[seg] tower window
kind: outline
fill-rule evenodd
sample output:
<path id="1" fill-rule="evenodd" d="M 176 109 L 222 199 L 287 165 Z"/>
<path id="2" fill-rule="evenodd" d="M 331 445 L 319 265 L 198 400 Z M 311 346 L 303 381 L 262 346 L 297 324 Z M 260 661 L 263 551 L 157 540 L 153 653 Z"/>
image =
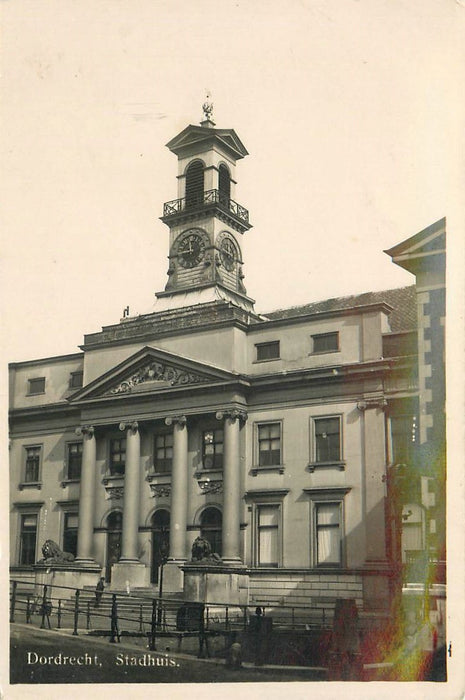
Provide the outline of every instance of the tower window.
<path id="1" fill-rule="evenodd" d="M 221 164 L 219 167 L 219 174 L 218 187 L 220 195 L 220 202 L 228 204 L 229 203 L 231 186 L 231 181 L 229 171 L 225 165 Z"/>
<path id="2" fill-rule="evenodd" d="M 188 167 L 186 172 L 185 195 L 186 208 L 196 206 L 203 203 L 204 193 L 204 167 L 202 161 L 193 161 Z"/>

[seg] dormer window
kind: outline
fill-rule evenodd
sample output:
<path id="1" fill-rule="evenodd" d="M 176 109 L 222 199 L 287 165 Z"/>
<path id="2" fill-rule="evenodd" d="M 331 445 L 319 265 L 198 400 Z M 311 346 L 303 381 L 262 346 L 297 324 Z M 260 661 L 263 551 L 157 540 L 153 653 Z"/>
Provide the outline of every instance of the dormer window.
<path id="1" fill-rule="evenodd" d="M 40 377 L 36 378 L 32 378 L 28 380 L 28 395 L 32 395 L 41 394 L 45 393 L 45 377 Z"/>
<path id="2" fill-rule="evenodd" d="M 203 203 L 204 195 L 204 166 L 202 162 L 198 160 L 191 162 L 186 170 L 185 191 L 185 204 L 186 208 L 196 206 Z"/>
<path id="3" fill-rule="evenodd" d="M 331 332 L 329 333 L 317 334 L 311 336 L 312 340 L 312 353 L 318 353 L 337 352 L 339 349 L 339 332 Z"/>

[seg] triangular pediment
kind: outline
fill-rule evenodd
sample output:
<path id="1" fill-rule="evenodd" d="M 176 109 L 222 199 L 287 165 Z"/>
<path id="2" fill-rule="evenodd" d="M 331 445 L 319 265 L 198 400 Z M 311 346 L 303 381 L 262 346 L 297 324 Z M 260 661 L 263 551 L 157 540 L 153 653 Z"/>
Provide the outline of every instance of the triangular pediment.
<path id="1" fill-rule="evenodd" d="M 78 402 L 102 398 L 124 396 L 145 393 L 154 393 L 190 387 L 190 389 L 215 383 L 222 383 L 237 379 L 239 375 L 181 356 L 172 354 L 162 350 L 146 347 L 102 375 L 70 397 L 70 402 Z"/>
<path id="2" fill-rule="evenodd" d="M 443 218 L 420 232 L 403 241 L 399 244 L 385 251 L 390 257 L 409 256 L 414 256 L 429 253 L 434 253 L 440 251 L 444 251 L 446 247 L 446 240 L 445 219 Z"/>
<path id="3" fill-rule="evenodd" d="M 215 141 L 220 144 L 233 155 L 236 160 L 237 160 L 249 154 L 239 137 L 233 129 L 215 129 L 198 126 L 190 125 L 166 144 L 171 151 L 178 155 L 185 149 L 191 149 L 194 145 L 197 151 L 207 150 Z"/>

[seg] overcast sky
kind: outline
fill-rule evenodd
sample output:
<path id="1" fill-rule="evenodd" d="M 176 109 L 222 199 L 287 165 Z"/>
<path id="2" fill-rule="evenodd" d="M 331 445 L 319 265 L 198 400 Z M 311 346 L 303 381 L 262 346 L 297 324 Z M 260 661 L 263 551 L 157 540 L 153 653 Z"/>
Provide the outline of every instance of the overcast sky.
<path id="1" fill-rule="evenodd" d="M 464 3 L 459 0 L 270 0 L 266 2 L 123 0 L 20 0 L 2 4 L 3 219 L 2 276 L 4 317 L 3 348 L 7 360 L 14 361 L 74 352 L 85 334 L 119 321 L 127 304 L 132 314 L 151 312 L 156 291 L 165 289 L 169 230 L 160 220 L 163 202 L 177 197 L 176 158 L 164 145 L 189 123 L 198 124 L 206 88 L 212 92 L 216 127 L 235 129 L 251 155 L 238 163 L 236 199 L 249 210 L 253 227 L 243 238 L 245 285 L 260 312 L 340 295 L 413 284 L 413 277 L 393 264 L 383 251 L 450 213 L 460 191 L 458 134 L 463 122 Z"/>

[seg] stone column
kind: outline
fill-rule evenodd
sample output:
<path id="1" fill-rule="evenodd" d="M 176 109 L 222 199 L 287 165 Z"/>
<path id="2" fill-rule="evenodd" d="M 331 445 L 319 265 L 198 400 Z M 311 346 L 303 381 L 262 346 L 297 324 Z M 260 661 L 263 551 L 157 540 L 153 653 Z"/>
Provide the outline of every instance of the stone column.
<path id="1" fill-rule="evenodd" d="M 93 545 L 94 516 L 96 487 L 95 482 L 96 460 L 96 441 L 94 433 L 94 429 L 91 425 L 76 429 L 76 434 L 83 437 L 83 446 L 80 489 L 78 526 L 77 556 L 75 561 L 80 564 L 87 565 L 96 565 L 92 555 Z"/>
<path id="2" fill-rule="evenodd" d="M 186 534 L 187 512 L 188 476 L 188 440 L 187 421 L 185 415 L 165 418 L 165 424 L 173 427 L 173 456 L 171 480 L 170 527 L 169 558 L 164 568 L 163 591 L 169 593 L 179 592 L 183 590 L 183 572 L 179 567 L 186 562 Z"/>
<path id="3" fill-rule="evenodd" d="M 128 425 L 121 423 L 119 427 L 122 431 L 126 430 L 126 456 L 124 482 L 124 505 L 122 531 L 122 542 L 120 562 L 138 562 L 139 493 L 140 493 L 140 437 L 137 421 Z"/>
<path id="4" fill-rule="evenodd" d="M 135 587 L 143 587 L 149 584 L 149 569 L 139 561 L 138 554 L 140 468 L 140 436 L 138 428 L 138 423 L 135 421 L 129 424 L 121 423 L 119 427 L 121 431 L 126 431 L 126 458 L 124 480 L 123 525 L 121 555 L 119 561 L 112 566 L 111 579 L 111 590 L 130 590 Z"/>
<path id="5" fill-rule="evenodd" d="M 169 560 L 176 562 L 184 562 L 186 558 L 186 534 L 187 512 L 187 472 L 188 450 L 188 434 L 185 415 L 175 417 L 168 417 L 165 421 L 166 425 L 173 425 L 173 455 L 171 485 L 170 541 Z"/>
<path id="6" fill-rule="evenodd" d="M 218 420 L 224 420 L 224 453 L 223 476 L 223 549 L 222 558 L 224 564 L 241 564 L 240 547 L 240 525 L 241 489 L 240 444 L 239 440 L 240 420 L 246 420 L 245 412 L 234 410 L 227 412 L 218 412 L 216 416 Z"/>

